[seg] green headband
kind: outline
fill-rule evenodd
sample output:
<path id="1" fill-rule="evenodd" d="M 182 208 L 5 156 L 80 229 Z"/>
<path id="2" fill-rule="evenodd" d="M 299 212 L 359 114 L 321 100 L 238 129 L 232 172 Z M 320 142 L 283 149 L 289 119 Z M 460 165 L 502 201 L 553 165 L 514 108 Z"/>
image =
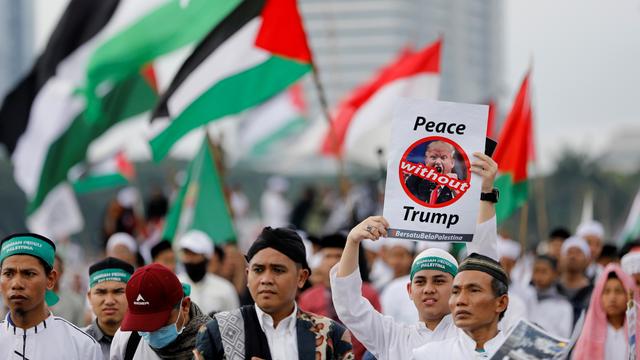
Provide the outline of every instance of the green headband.
<path id="1" fill-rule="evenodd" d="M 100 270 L 90 274 L 90 288 L 93 288 L 96 284 L 107 281 L 112 281 L 121 282 L 126 284 L 130 280 L 131 274 L 127 272 L 122 269 L 116 268 L 111 268 L 107 269 Z"/>
<path id="2" fill-rule="evenodd" d="M 0 250 L 0 262 L 1 262 L 8 257 L 15 255 L 31 255 L 41 259 L 53 269 L 55 254 L 55 250 L 53 246 L 47 242 L 35 237 L 24 235 L 26 236 L 20 236 L 4 241 Z"/>
<path id="3" fill-rule="evenodd" d="M 42 260 L 52 268 L 55 260 L 55 249 L 51 244 L 36 237 L 25 235 L 5 240 L 0 249 L 0 264 L 8 257 L 15 255 L 30 255 L 38 258 Z M 54 306 L 59 300 L 58 296 L 53 291 L 47 290 L 45 293 L 45 300 L 48 306 Z"/>
<path id="4" fill-rule="evenodd" d="M 435 256 L 427 256 L 416 261 L 412 266 L 410 276 L 411 281 L 416 273 L 422 270 L 435 270 L 443 272 L 448 273 L 455 277 L 459 269 L 451 262 L 443 258 Z"/>

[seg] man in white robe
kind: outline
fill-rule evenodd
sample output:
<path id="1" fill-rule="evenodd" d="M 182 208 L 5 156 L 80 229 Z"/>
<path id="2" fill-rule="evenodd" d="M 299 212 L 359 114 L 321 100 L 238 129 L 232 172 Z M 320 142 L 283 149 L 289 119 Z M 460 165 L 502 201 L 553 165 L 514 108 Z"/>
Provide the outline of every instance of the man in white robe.
<path id="1" fill-rule="evenodd" d="M 63 318 L 55 316 L 47 308 L 59 300 L 52 290 L 59 276 L 53 266 L 56 248 L 54 243 L 49 239 L 37 234 L 25 233 L 27 234 L 13 234 L 0 241 L 0 291 L 10 311 L 5 318 L 0 320 L 0 359 L 58 360 L 102 360 L 102 352 L 95 339 Z"/>
<path id="2" fill-rule="evenodd" d="M 486 256 L 473 253 L 460 264 L 457 275 L 454 279 L 449 305 L 454 323 L 458 329 L 456 335 L 441 341 L 431 342 L 413 351 L 414 359 L 448 359 L 452 360 L 483 359 L 489 359 L 493 356 L 505 339 L 505 334 L 497 328 L 499 320 L 503 317 L 509 303 L 508 290 L 508 277 L 498 262 Z"/>
<path id="3" fill-rule="evenodd" d="M 381 236 L 385 236 L 388 224 L 383 217 L 369 217 L 350 232 L 340 261 L 331 271 L 331 284 L 333 301 L 338 317 L 352 333 L 378 360 L 393 359 L 411 359 L 412 349 L 429 342 L 456 336 L 457 331 L 449 314 L 448 301 L 450 295 L 454 271 L 446 272 L 439 266 L 429 266 L 430 261 L 419 261 L 425 259 L 440 263 L 448 262 L 457 267 L 457 262 L 446 251 L 439 249 L 428 249 L 417 256 L 412 267 L 411 283 L 406 285 L 407 291 L 419 315 L 418 322 L 409 325 L 397 322 L 391 317 L 383 315 L 376 311 L 362 295 L 361 290 L 362 282 L 359 275 L 358 265 L 358 244 L 365 239 L 378 240 Z M 478 252 L 497 259 L 495 207 L 494 203 L 489 201 L 481 201 L 480 210 L 474 241 L 467 244 L 469 252 Z M 492 191 L 497 165 L 493 160 L 483 154 L 475 153 L 478 158 L 472 165 L 472 171 L 482 177 L 482 191 L 488 193 Z"/>
<path id="4" fill-rule="evenodd" d="M 498 236 L 497 246 L 499 261 L 500 265 L 503 267 L 509 278 L 509 307 L 504 316 L 504 322 L 514 325 L 521 319 L 528 319 L 528 306 L 533 300 L 529 293 L 525 290 L 526 285 L 514 282 L 514 269 L 521 255 L 521 245 L 514 240 Z"/>

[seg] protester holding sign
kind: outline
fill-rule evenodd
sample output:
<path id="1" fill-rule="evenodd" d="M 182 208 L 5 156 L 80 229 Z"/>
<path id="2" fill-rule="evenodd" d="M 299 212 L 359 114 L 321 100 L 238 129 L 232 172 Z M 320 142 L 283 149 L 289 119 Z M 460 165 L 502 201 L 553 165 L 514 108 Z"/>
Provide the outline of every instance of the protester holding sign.
<path id="1" fill-rule="evenodd" d="M 415 258 L 411 271 L 411 282 L 407 284 L 407 296 L 411 297 L 419 315 L 418 323 L 410 325 L 399 323 L 391 317 L 382 315 L 374 309 L 361 293 L 362 284 L 358 267 L 358 244 L 367 238 L 375 241 L 386 235 L 389 224 L 384 217 L 374 216 L 367 219 L 350 231 L 340 262 L 331 271 L 331 282 L 333 302 L 339 318 L 378 360 L 395 359 L 409 359 L 412 355 L 412 350 L 428 342 L 441 340 L 457 335 L 449 310 L 448 303 L 453 279 L 459 269 L 456 260 L 444 250 L 433 248 L 425 250 Z M 495 203 L 491 201 L 480 201 L 478 224 L 473 242 L 467 244 L 469 252 L 478 252 L 497 259 Z M 487 155 L 480 153 L 474 153 L 477 159 L 471 166 L 473 173 L 481 177 L 481 187 L 483 192 L 491 192 L 497 171 L 497 164 Z"/>
<path id="2" fill-rule="evenodd" d="M 98 344 L 92 337 L 64 319 L 52 315 L 46 307 L 58 301 L 52 290 L 59 275 L 53 268 L 56 247 L 53 242 L 47 238 L 37 234 L 28 233 L 11 235 L 0 242 L 0 289 L 5 303 L 10 307 L 10 312 L 0 323 L 0 354 L 11 358 L 37 360 L 73 359 L 82 360 L 102 360 L 102 353 Z"/>
<path id="3" fill-rule="evenodd" d="M 506 273 L 497 261 L 482 255 L 473 253 L 461 263 L 456 276 L 453 281 L 452 295 L 449 299 L 449 305 L 457 331 L 455 335 L 444 340 L 429 343 L 413 351 L 414 358 L 422 360 L 429 359 L 457 359 L 464 360 L 478 358 L 489 358 L 494 354 L 505 339 L 505 335 L 498 327 L 498 323 L 503 317 L 508 305 L 508 278 Z"/>

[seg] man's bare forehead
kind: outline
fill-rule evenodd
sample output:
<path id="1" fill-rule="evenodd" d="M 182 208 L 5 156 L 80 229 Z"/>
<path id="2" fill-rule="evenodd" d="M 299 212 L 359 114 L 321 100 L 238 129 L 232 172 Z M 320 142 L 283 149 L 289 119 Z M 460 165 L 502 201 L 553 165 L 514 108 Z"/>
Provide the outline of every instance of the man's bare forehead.
<path id="1" fill-rule="evenodd" d="M 454 279 L 453 286 L 460 287 L 466 287 L 472 284 L 477 285 L 483 287 L 491 286 L 491 282 L 493 278 L 488 274 L 484 272 L 480 271 L 472 270 L 467 270 L 458 273 Z"/>

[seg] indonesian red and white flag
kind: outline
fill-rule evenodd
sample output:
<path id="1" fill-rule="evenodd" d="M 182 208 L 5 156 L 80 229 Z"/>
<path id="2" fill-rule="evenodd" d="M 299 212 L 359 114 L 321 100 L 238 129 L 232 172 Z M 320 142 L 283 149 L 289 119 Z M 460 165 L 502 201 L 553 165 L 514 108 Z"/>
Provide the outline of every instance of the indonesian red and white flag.
<path id="1" fill-rule="evenodd" d="M 391 128 L 392 109 L 397 99 L 401 97 L 407 97 L 421 99 L 437 99 L 439 93 L 440 71 L 440 55 L 442 42 L 441 39 L 419 51 L 415 52 L 405 50 L 391 63 L 384 67 L 371 79 L 356 89 L 340 103 L 333 119 L 332 127 L 328 131 L 323 141 L 322 148 L 322 153 L 327 155 L 340 156 L 366 165 L 379 166 L 378 154 L 381 149 L 385 155 Z"/>

